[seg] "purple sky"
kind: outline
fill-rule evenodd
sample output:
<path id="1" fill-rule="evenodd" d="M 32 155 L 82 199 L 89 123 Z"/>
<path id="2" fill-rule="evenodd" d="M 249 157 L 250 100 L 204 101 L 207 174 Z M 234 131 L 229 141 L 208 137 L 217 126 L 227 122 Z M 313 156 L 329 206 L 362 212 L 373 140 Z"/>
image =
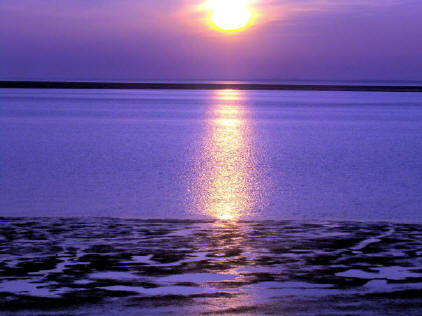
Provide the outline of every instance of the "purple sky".
<path id="1" fill-rule="evenodd" d="M 182 0 L 0 0 L 0 79 L 67 80 L 186 80 L 193 79 L 216 80 L 284 80 L 288 79 L 331 80 L 422 80 L 422 0 L 256 0 L 253 5 L 259 15 L 253 26 L 241 32 L 229 35 L 210 29 L 206 21 L 206 13 L 197 8 L 204 1 Z"/>

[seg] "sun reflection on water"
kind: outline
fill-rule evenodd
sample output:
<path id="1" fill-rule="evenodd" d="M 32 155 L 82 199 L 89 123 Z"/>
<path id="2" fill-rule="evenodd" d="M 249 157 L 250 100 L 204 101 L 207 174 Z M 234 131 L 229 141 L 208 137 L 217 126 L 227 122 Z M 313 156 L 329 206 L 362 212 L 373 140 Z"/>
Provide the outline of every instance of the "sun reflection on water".
<path id="1" fill-rule="evenodd" d="M 205 135 L 202 141 L 200 154 L 197 163 L 196 179 L 192 191 L 192 195 L 194 207 L 194 212 L 213 218 L 232 221 L 249 215 L 254 211 L 260 186 L 258 179 L 252 131 L 248 117 L 248 110 L 240 104 L 243 97 L 242 92 L 229 90 L 216 91 L 215 102 L 207 114 L 207 123 Z"/>

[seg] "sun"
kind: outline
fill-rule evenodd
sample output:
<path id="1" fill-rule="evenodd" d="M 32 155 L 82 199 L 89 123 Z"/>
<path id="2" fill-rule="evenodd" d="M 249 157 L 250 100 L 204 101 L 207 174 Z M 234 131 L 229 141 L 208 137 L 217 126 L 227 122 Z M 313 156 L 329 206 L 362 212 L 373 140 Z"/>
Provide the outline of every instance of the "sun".
<path id="1" fill-rule="evenodd" d="M 220 30 L 228 32 L 232 32 L 237 31 L 243 29 L 249 25 L 251 21 L 253 16 L 251 8 L 249 6 L 249 0 L 209 0 L 205 6 L 211 11 L 211 20 L 214 26 Z"/>

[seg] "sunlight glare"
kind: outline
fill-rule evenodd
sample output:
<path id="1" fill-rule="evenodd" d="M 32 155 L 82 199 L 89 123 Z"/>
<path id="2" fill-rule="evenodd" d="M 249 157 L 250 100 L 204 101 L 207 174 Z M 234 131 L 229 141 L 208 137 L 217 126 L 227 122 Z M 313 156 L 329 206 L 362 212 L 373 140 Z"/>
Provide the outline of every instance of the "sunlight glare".
<path id="1" fill-rule="evenodd" d="M 240 30 L 246 27 L 251 21 L 253 15 L 248 0 L 209 0 L 206 5 L 207 8 L 212 11 L 211 20 L 214 25 L 220 30 L 227 32 L 232 32 Z"/>
<path id="2" fill-rule="evenodd" d="M 193 207 L 197 212 L 210 217 L 225 221 L 235 221 L 242 217 L 246 217 L 253 212 L 257 203 L 257 196 L 260 186 L 257 175 L 256 161 L 254 155 L 254 147 L 250 123 L 248 119 L 248 110 L 238 102 L 244 98 L 243 93 L 237 91 L 223 90 L 216 91 L 215 100 L 208 113 L 207 126 L 200 154 L 198 158 L 197 177 L 192 189 Z"/>

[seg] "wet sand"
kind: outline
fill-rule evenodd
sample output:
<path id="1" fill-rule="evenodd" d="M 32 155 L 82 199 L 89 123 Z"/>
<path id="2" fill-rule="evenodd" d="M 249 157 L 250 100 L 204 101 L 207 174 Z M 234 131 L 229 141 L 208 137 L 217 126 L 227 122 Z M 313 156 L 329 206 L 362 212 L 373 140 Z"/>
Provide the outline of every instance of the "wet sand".
<path id="1" fill-rule="evenodd" d="M 364 315 L 394 315 L 398 314 L 417 315 L 422 313 L 422 224 L 397 224 L 382 222 L 336 222 L 266 221 L 232 222 L 175 220 L 140 220 L 100 218 L 0 218 L 0 310 L 2 314 L 35 315 L 57 314 L 68 315 L 104 314 L 151 315 L 166 313 L 178 314 L 305 315 Z"/>

